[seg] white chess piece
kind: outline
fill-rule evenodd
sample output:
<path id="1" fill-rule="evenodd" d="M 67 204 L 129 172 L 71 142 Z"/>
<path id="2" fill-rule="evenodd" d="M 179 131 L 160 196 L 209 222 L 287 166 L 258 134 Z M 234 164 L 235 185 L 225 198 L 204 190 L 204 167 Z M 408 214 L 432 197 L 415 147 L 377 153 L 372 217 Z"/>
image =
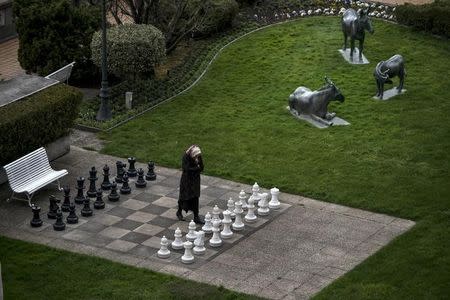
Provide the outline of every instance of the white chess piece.
<path id="1" fill-rule="evenodd" d="M 212 231 L 212 224 L 211 215 L 208 211 L 205 216 L 205 223 L 202 229 L 205 233 L 211 233 Z"/>
<path id="2" fill-rule="evenodd" d="M 233 224 L 232 223 L 232 228 L 237 231 L 243 230 L 245 226 L 245 225 L 242 220 L 242 213 L 243 215 L 242 204 L 240 200 L 236 202 L 235 203 L 235 207 L 234 211 L 235 215 L 235 220 Z"/>
<path id="3" fill-rule="evenodd" d="M 206 249 L 204 246 L 204 242 L 205 234 L 203 231 L 198 231 L 197 233 L 197 237 L 194 241 L 194 246 L 193 251 L 195 255 L 202 255 L 205 253 Z"/>
<path id="4" fill-rule="evenodd" d="M 230 216 L 232 220 L 233 219 L 235 218 L 234 207 L 234 202 L 232 198 L 230 197 L 227 203 L 227 207 L 229 212 L 230 212 Z"/>
<path id="5" fill-rule="evenodd" d="M 239 200 L 241 203 L 241 208 L 243 209 L 247 209 L 246 196 L 246 194 L 244 190 L 241 190 L 240 194 L 239 192 Z"/>
<path id="6" fill-rule="evenodd" d="M 220 215 L 221 212 L 217 205 L 215 205 L 213 209 L 212 216 L 212 221 L 214 225 L 214 221 L 216 221 L 216 220 L 220 222 L 221 222 Z"/>
<path id="7" fill-rule="evenodd" d="M 192 253 L 193 244 L 190 241 L 186 241 L 183 245 L 185 250 L 184 254 L 181 258 L 182 262 L 186 264 L 189 264 L 194 262 L 194 257 Z"/>
<path id="8" fill-rule="evenodd" d="M 232 222 L 231 217 L 231 213 L 227 210 L 226 209 L 223 213 L 224 219 L 222 220 L 223 228 L 223 229 L 220 234 L 221 238 L 226 239 L 231 238 L 233 234 L 233 233 L 230 228 Z"/>
<path id="9" fill-rule="evenodd" d="M 255 206 L 260 200 L 260 193 L 259 195 L 260 188 L 256 181 L 252 188 L 252 193 L 251 197 L 253 197 L 254 201 Z"/>
<path id="10" fill-rule="evenodd" d="M 269 211 L 267 199 L 268 197 L 268 193 L 262 193 L 261 195 L 260 193 L 261 199 L 258 204 L 259 207 L 257 211 L 258 211 L 258 215 L 264 216 L 269 214 L 270 210 Z"/>
<path id="11" fill-rule="evenodd" d="M 212 232 L 213 230 L 213 235 L 212 237 L 209 241 L 210 246 L 213 247 L 218 247 L 222 245 L 222 241 L 220 237 L 219 231 L 220 231 L 219 227 L 221 222 L 216 220 L 214 221 L 213 222 L 213 227 Z"/>
<path id="12" fill-rule="evenodd" d="M 194 221 L 192 220 L 191 220 L 188 226 L 189 231 L 188 232 L 186 236 L 186 239 L 189 241 L 193 242 L 196 238 L 196 225 Z"/>
<path id="13" fill-rule="evenodd" d="M 254 212 L 255 208 L 254 203 L 254 198 L 252 197 L 250 197 L 248 201 L 248 207 L 247 205 L 248 211 L 245 217 L 244 218 L 246 222 L 251 223 L 256 222 L 257 217 Z"/>
<path id="14" fill-rule="evenodd" d="M 177 249 L 175 250 L 182 249 L 183 247 L 182 234 L 180 229 L 178 227 L 176 228 L 174 236 L 175 238 L 171 245 L 172 247 L 172 249 Z"/>
<path id="15" fill-rule="evenodd" d="M 157 253 L 158 257 L 162 258 L 166 258 L 170 257 L 170 250 L 168 250 L 168 241 L 166 237 L 164 235 L 161 239 L 161 243 L 160 244 L 161 246 Z"/>
<path id="16" fill-rule="evenodd" d="M 278 210 L 280 207 L 280 203 L 278 199 L 279 191 L 279 189 L 275 187 L 270 190 L 271 195 L 271 199 L 269 203 L 269 208 L 271 209 Z"/>

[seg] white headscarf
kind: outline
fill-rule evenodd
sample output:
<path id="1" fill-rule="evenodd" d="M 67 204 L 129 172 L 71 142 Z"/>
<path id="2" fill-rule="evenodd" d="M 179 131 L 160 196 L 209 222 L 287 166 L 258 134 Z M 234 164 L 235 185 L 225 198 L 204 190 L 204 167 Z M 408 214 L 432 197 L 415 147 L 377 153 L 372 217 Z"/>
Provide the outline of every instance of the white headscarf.
<path id="1" fill-rule="evenodd" d="M 198 145 L 194 145 L 196 144 L 192 145 L 186 150 L 186 154 L 190 155 L 193 159 L 194 158 L 201 154 L 201 150 Z"/>

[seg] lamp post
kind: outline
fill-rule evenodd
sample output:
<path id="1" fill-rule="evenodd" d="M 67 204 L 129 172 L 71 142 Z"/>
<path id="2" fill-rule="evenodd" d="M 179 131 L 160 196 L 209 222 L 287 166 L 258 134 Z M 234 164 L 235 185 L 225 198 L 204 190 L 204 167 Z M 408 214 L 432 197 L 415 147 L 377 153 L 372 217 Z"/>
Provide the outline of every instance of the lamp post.
<path id="1" fill-rule="evenodd" d="M 111 119 L 112 115 L 110 107 L 109 98 L 109 91 L 107 75 L 107 60 L 106 37 L 106 0 L 102 0 L 102 79 L 100 92 L 101 104 L 99 109 L 97 113 L 96 119 L 99 121 L 103 121 Z"/>

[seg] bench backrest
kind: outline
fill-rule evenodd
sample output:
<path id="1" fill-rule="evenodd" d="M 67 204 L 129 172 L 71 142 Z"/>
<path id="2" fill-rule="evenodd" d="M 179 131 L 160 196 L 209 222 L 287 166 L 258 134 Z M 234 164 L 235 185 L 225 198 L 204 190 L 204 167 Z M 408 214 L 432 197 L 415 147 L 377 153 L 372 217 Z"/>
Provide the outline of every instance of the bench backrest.
<path id="1" fill-rule="evenodd" d="M 26 182 L 31 181 L 36 178 L 41 176 L 46 173 L 52 170 L 49 161 L 45 148 L 42 147 L 4 166 L 11 188 L 14 189 L 19 186 Z"/>

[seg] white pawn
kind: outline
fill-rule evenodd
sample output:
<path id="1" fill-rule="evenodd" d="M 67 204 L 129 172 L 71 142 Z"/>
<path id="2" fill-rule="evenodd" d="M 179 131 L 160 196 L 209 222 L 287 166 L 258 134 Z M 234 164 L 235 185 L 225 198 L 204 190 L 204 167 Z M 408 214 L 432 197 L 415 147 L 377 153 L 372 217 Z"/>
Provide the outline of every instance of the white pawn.
<path id="1" fill-rule="evenodd" d="M 243 209 L 247 209 L 246 196 L 246 194 L 244 190 L 240 190 L 242 191 L 239 194 L 239 201 L 240 201 L 242 205 L 241 208 Z"/>
<path id="2" fill-rule="evenodd" d="M 260 193 L 261 199 L 258 204 L 259 207 L 258 210 L 257 209 L 259 215 L 263 216 L 268 215 L 270 211 L 268 207 L 267 196 L 268 198 L 268 193 L 262 193 L 261 195 Z"/>
<path id="3" fill-rule="evenodd" d="M 227 207 L 229 212 L 230 212 L 230 216 L 232 220 L 233 219 L 235 218 L 234 207 L 234 202 L 232 198 L 230 197 L 227 203 Z"/>
<path id="4" fill-rule="evenodd" d="M 212 221 L 214 225 L 214 221 L 218 221 L 221 222 L 220 215 L 220 210 L 216 204 L 213 209 L 212 216 Z"/>
<path id="5" fill-rule="evenodd" d="M 188 232 L 186 236 L 186 239 L 191 242 L 193 242 L 196 238 L 196 225 L 194 221 L 192 220 L 191 220 L 188 226 L 189 231 Z"/>
<path id="6" fill-rule="evenodd" d="M 178 227 L 176 228 L 174 236 L 175 238 L 171 245 L 172 247 L 172 249 L 177 249 L 175 250 L 182 249 L 183 247 L 182 234 L 180 229 Z"/>
<path id="7" fill-rule="evenodd" d="M 243 211 L 242 209 L 242 205 L 241 201 L 237 201 L 235 204 L 235 208 L 234 210 L 235 216 L 235 220 L 233 224 L 232 223 L 232 228 L 237 231 L 244 229 L 245 224 L 243 223 L 242 218 Z"/>
<path id="8" fill-rule="evenodd" d="M 248 207 L 247 205 L 248 211 L 245 217 L 244 218 L 248 223 L 252 223 L 256 221 L 257 217 L 254 212 L 255 208 L 254 203 L 254 198 L 252 197 L 250 197 L 248 201 Z"/>
<path id="9" fill-rule="evenodd" d="M 278 199 L 279 191 L 279 189 L 275 187 L 270 190 L 271 195 L 271 199 L 269 203 L 269 208 L 271 209 L 278 210 L 280 207 L 280 203 Z"/>
<path id="10" fill-rule="evenodd" d="M 203 225 L 202 230 L 206 233 L 211 233 L 212 231 L 212 224 L 211 215 L 208 211 L 205 216 L 205 224 Z"/>
<path id="11" fill-rule="evenodd" d="M 190 241 L 186 241 L 183 245 L 185 250 L 184 254 L 181 258 L 182 262 L 186 264 L 189 264 L 194 262 L 194 257 L 192 253 L 193 244 Z"/>
<path id="12" fill-rule="evenodd" d="M 252 188 L 252 193 L 251 197 L 254 199 L 254 203 L 256 204 L 258 203 L 260 199 L 260 193 L 259 195 L 260 188 L 256 181 Z"/>
<path id="13" fill-rule="evenodd" d="M 233 233 L 230 228 L 232 222 L 231 217 L 231 213 L 227 210 L 226 209 L 223 213 L 224 219 L 222 220 L 223 228 L 223 229 L 220 234 L 221 238 L 226 239 L 231 238 L 233 234 Z"/>
<path id="14" fill-rule="evenodd" d="M 209 243 L 211 247 L 218 247 L 222 245 L 222 241 L 220 237 L 219 231 L 220 231 L 219 227 L 220 225 L 220 221 L 215 220 L 214 222 L 213 220 L 213 227 L 212 232 L 213 230 L 213 235 L 212 237 L 209 241 Z"/>
<path id="15" fill-rule="evenodd" d="M 168 258 L 170 255 L 170 250 L 168 250 L 168 241 L 166 237 L 164 235 L 161 239 L 161 241 L 160 245 L 161 245 L 160 249 L 157 253 L 158 257 L 163 258 Z"/>
<path id="16" fill-rule="evenodd" d="M 193 251 L 195 255 L 202 255 L 205 253 L 206 249 L 204 246 L 204 242 L 205 234 L 203 231 L 198 231 L 197 233 L 197 237 L 194 241 L 194 246 Z"/>

